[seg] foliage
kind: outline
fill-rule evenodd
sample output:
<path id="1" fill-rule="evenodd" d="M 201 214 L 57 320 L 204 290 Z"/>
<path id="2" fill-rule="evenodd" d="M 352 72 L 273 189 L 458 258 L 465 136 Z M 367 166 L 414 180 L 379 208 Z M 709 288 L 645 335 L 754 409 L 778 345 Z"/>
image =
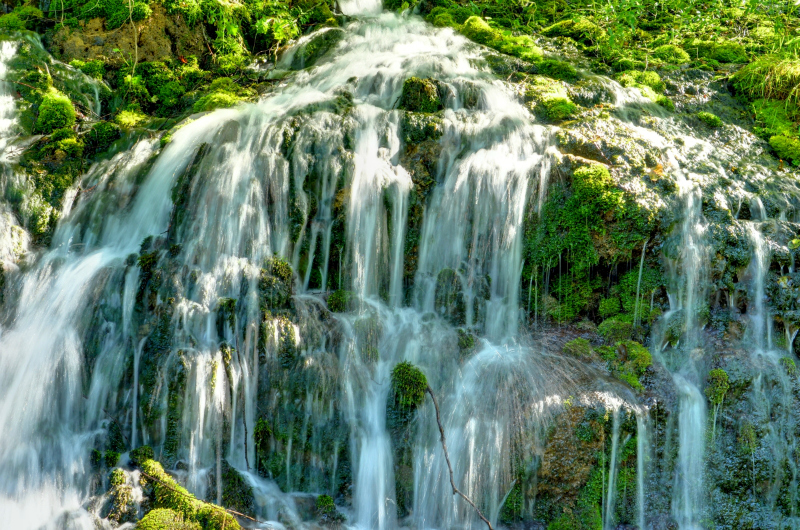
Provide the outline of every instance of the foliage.
<path id="1" fill-rule="evenodd" d="M 395 366 L 392 371 L 391 378 L 393 391 L 400 405 L 408 407 L 414 407 L 420 405 L 424 400 L 424 395 L 428 385 L 427 379 L 422 371 L 409 362 L 403 361 Z"/>
<path id="2" fill-rule="evenodd" d="M 0 30 L 33 30 L 38 22 L 43 16 L 42 11 L 33 5 L 27 4 L 20 4 L 13 9 L 10 13 L 0 16 Z"/>
<path id="3" fill-rule="evenodd" d="M 616 318 L 610 318 L 603 321 L 598 327 L 598 331 L 603 338 L 609 343 L 613 343 L 630 338 L 632 331 L 632 324 L 629 322 L 624 322 Z"/>
<path id="4" fill-rule="evenodd" d="M 351 311 L 354 309 L 357 298 L 355 294 L 350 291 L 339 289 L 330 294 L 327 300 L 328 307 L 333 312 L 344 312 Z"/>
<path id="5" fill-rule="evenodd" d="M 668 63 L 677 64 L 681 64 L 688 63 L 690 60 L 688 53 L 683 49 L 675 45 L 668 44 L 656 48 L 653 52 L 653 56 Z"/>
<path id="6" fill-rule="evenodd" d="M 131 451 L 130 450 L 129 456 L 131 463 L 136 466 L 141 465 L 144 461 L 150 460 L 154 458 L 154 452 L 150 446 L 142 446 Z"/>

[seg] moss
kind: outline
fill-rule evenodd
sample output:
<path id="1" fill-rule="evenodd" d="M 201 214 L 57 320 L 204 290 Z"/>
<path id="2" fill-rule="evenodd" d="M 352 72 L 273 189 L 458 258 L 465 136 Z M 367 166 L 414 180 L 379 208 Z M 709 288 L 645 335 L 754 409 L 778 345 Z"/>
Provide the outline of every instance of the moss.
<path id="1" fill-rule="evenodd" d="M 485 20 L 478 16 L 470 16 L 459 29 L 469 39 L 486 46 L 527 61 L 539 61 L 542 57 L 542 51 L 528 35 L 515 36 L 504 33 L 491 27 Z"/>
<path id="2" fill-rule="evenodd" d="M 775 101 L 763 99 L 758 99 L 752 103 L 751 108 L 755 116 L 756 126 L 753 131 L 759 136 L 768 140 L 771 136 L 776 136 L 797 137 L 798 133 L 798 127 L 797 122 L 800 117 L 800 112 L 795 104 L 782 101 Z"/>
<path id="3" fill-rule="evenodd" d="M 353 292 L 341 289 L 335 291 L 328 296 L 327 302 L 329 309 L 333 312 L 347 312 L 355 309 L 357 298 Z"/>
<path id="4" fill-rule="evenodd" d="M 0 16 L 0 30 L 34 30 L 38 21 L 44 16 L 41 10 L 31 5 L 27 5 L 23 4 L 16 7 L 10 13 Z"/>
<path id="5" fill-rule="evenodd" d="M 193 112 L 202 112 L 211 111 L 220 108 L 229 108 L 241 102 L 244 98 L 227 92 L 212 92 L 212 93 L 205 95 L 193 104 Z"/>
<path id="6" fill-rule="evenodd" d="M 136 110 L 124 110 L 115 117 L 115 122 L 120 126 L 124 128 L 133 128 L 147 120 L 147 116 L 141 112 Z"/>
<path id="7" fill-rule="evenodd" d="M 556 23 L 542 30 L 542 35 L 550 37 L 568 37 L 579 43 L 589 46 L 598 42 L 605 38 L 606 34 L 604 30 L 584 17 L 577 20 L 564 20 Z"/>
<path id="8" fill-rule="evenodd" d="M 98 59 L 85 62 L 78 59 L 74 59 L 69 64 L 73 67 L 79 70 L 88 76 L 95 79 L 101 80 L 106 73 L 105 64 L 103 61 Z"/>
<path id="9" fill-rule="evenodd" d="M 746 50 L 744 46 L 738 43 L 731 41 L 724 41 L 718 42 L 701 40 L 695 38 L 684 42 L 683 47 L 691 57 L 696 59 L 703 58 L 715 63 L 744 63 L 748 62 L 748 58 Z"/>
<path id="10" fill-rule="evenodd" d="M 605 298 L 601 300 L 599 304 L 598 313 L 601 317 L 606 318 L 612 317 L 620 313 L 621 309 L 620 298 L 612 297 L 610 298 Z"/>
<path id="11" fill-rule="evenodd" d="M 255 502 L 253 490 L 250 485 L 239 472 L 225 461 L 222 466 L 222 505 L 228 508 L 250 516 L 255 516 Z"/>
<path id="12" fill-rule="evenodd" d="M 427 388 L 427 380 L 423 372 L 410 363 L 405 361 L 397 364 L 393 369 L 391 376 L 392 388 L 397 400 L 402 406 L 411 407 L 415 407 L 421 404 L 424 400 L 424 395 Z"/>
<path id="13" fill-rule="evenodd" d="M 577 71 L 572 65 L 566 62 L 552 59 L 544 59 L 537 64 L 537 69 L 540 74 L 556 79 L 570 82 L 576 80 L 578 76 Z"/>
<path id="14" fill-rule="evenodd" d="M 431 79 L 423 79 L 415 77 L 411 77 L 404 81 L 399 103 L 399 108 L 409 111 L 427 113 L 433 113 L 441 110 L 443 106 L 438 92 L 437 83 Z"/>
<path id="15" fill-rule="evenodd" d="M 121 469 L 117 468 L 117 469 L 112 470 L 109 476 L 109 481 L 111 486 L 115 486 L 124 485 L 126 482 L 126 477 L 125 472 Z"/>
<path id="16" fill-rule="evenodd" d="M 560 122 L 571 118 L 575 116 L 579 109 L 577 105 L 573 103 L 570 99 L 561 97 L 556 97 L 554 98 L 545 99 L 542 103 L 547 119 L 552 122 Z"/>
<path id="17" fill-rule="evenodd" d="M 800 140 L 778 135 L 770 138 L 769 143 L 779 158 L 790 162 L 796 166 L 800 166 Z"/>
<path id="18" fill-rule="evenodd" d="M 663 93 L 666 87 L 665 83 L 661 79 L 658 73 L 653 71 L 628 70 L 618 74 L 614 77 L 625 87 L 639 87 L 644 86 L 652 88 L 657 93 Z"/>
<path id="19" fill-rule="evenodd" d="M 457 330 L 458 336 L 458 346 L 460 359 L 464 359 L 470 356 L 474 351 L 476 346 L 475 335 L 464 329 L 460 328 Z"/>
<path id="20" fill-rule="evenodd" d="M 50 133 L 57 129 L 74 126 L 76 119 L 76 112 L 72 103 L 68 97 L 55 89 L 51 88 L 43 97 L 39 109 L 35 127 L 35 132 L 46 134 Z"/>
<path id="21" fill-rule="evenodd" d="M 262 300 L 266 307 L 273 308 L 284 308 L 288 306 L 294 293 L 294 275 L 291 266 L 287 261 L 277 255 L 266 259 L 260 272 L 259 281 L 259 291 Z"/>
<path id="22" fill-rule="evenodd" d="M 697 118 L 709 127 L 714 128 L 721 127 L 723 124 L 722 120 L 714 114 L 705 111 L 701 111 L 696 114 Z"/>
<path id="23" fill-rule="evenodd" d="M 653 52 L 652 55 L 656 58 L 671 64 L 684 64 L 690 62 L 690 56 L 685 50 L 678 46 L 669 44 L 668 44 L 657 47 Z"/>
<path id="24" fill-rule="evenodd" d="M 798 369 L 795 362 L 793 358 L 789 357 L 783 357 L 780 359 L 780 363 L 784 370 L 786 374 L 792 377 L 796 377 L 798 374 Z"/>
<path id="25" fill-rule="evenodd" d="M 120 455 L 118 452 L 107 450 L 104 454 L 104 460 L 107 467 L 112 467 L 116 466 L 119 460 Z"/>
<path id="26" fill-rule="evenodd" d="M 610 343 L 615 343 L 622 340 L 629 339 L 632 333 L 632 324 L 629 322 L 624 322 L 615 318 L 610 318 L 603 321 L 598 327 L 598 331 L 605 340 Z"/>
<path id="27" fill-rule="evenodd" d="M 187 520 L 182 513 L 173 510 L 162 508 L 157 508 L 147 513 L 136 525 L 136 530 L 200 530 L 201 528 L 197 522 L 191 520 Z"/>
<path id="28" fill-rule="evenodd" d="M 121 137 L 120 127 L 110 122 L 102 121 L 93 125 L 89 132 L 84 137 L 88 153 L 94 154 L 106 151 L 111 145 L 115 141 Z"/>
<path id="29" fill-rule="evenodd" d="M 129 452 L 129 456 L 131 464 L 137 466 L 146 461 L 154 458 L 154 452 L 150 446 L 142 446 Z"/>
<path id="30" fill-rule="evenodd" d="M 707 385 L 705 391 L 706 396 L 709 398 L 710 403 L 716 406 L 721 404 L 730 386 L 728 373 L 721 369 L 712 369 L 707 376 Z"/>
<path id="31" fill-rule="evenodd" d="M 577 358 L 587 358 L 592 356 L 593 352 L 592 346 L 588 340 L 581 338 L 576 338 L 566 343 L 563 348 L 562 351 L 567 354 Z"/>
<path id="32" fill-rule="evenodd" d="M 648 349 L 636 341 L 624 340 L 617 343 L 615 348 L 613 357 L 609 357 L 608 353 L 606 353 L 606 359 L 609 363 L 610 370 L 615 376 L 629 384 L 633 388 L 641 391 L 643 388 L 640 379 L 645 374 L 647 369 L 652 363 L 652 358 Z"/>

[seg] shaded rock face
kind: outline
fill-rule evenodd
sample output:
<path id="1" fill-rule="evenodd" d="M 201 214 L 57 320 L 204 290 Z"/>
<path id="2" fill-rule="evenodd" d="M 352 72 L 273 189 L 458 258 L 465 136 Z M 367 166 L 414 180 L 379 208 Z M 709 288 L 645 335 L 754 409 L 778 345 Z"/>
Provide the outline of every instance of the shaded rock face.
<path id="1" fill-rule="evenodd" d="M 139 62 L 150 61 L 158 61 L 193 56 L 200 58 L 208 52 L 201 24 L 190 27 L 180 15 L 167 15 L 163 6 L 154 4 L 152 16 L 140 22 L 128 22 L 113 30 L 106 30 L 103 18 L 97 18 L 81 23 L 78 28 L 64 27 L 52 36 L 52 50 L 55 56 L 66 62 L 76 59 L 87 61 L 102 58 L 109 64 L 118 67 L 130 63 L 137 57 Z"/>

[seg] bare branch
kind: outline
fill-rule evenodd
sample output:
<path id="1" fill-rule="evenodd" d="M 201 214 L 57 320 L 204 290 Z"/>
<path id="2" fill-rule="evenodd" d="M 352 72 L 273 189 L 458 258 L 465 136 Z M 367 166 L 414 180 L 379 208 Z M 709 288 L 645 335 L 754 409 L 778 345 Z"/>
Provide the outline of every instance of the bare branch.
<path id="1" fill-rule="evenodd" d="M 471 499 L 470 499 L 456 487 L 454 480 L 454 476 L 446 444 L 445 435 L 442 423 L 441 423 L 439 407 L 433 392 L 430 386 L 426 386 L 426 391 L 432 399 L 435 409 L 436 415 L 436 419 L 440 433 L 440 438 L 443 450 L 449 473 L 449 479 L 454 495 L 459 495 L 469 504 L 474 508 L 480 519 L 484 521 L 490 530 L 494 530 L 491 523 L 483 514 Z"/>

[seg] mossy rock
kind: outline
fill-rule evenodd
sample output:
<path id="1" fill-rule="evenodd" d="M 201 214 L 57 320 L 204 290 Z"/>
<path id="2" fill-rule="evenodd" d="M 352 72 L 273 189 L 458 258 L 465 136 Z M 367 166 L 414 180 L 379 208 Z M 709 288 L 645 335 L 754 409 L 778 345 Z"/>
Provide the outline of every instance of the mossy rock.
<path id="1" fill-rule="evenodd" d="M 200 524 L 194 521 L 185 519 L 183 514 L 170 509 L 162 508 L 157 508 L 147 513 L 136 525 L 136 530 L 201 530 Z"/>
<path id="2" fill-rule="evenodd" d="M 578 76 L 577 71 L 572 65 L 566 62 L 552 59 L 544 59 L 537 64 L 537 69 L 540 74 L 555 79 L 571 82 L 576 80 Z"/>
<path id="3" fill-rule="evenodd" d="M 294 293 L 294 275 L 291 266 L 288 262 L 277 256 L 266 259 L 260 272 L 259 283 L 259 291 L 262 298 L 268 307 L 273 308 L 284 308 L 288 306 Z"/>
<path id="4" fill-rule="evenodd" d="M 707 385 L 705 391 L 705 393 L 712 405 L 720 405 L 730 387 L 729 378 L 728 373 L 721 369 L 712 369 L 709 373 L 707 379 Z"/>
<path id="5" fill-rule="evenodd" d="M 324 55 L 333 48 L 344 38 L 345 34 L 343 30 L 336 28 L 332 28 L 322 30 L 310 38 L 310 40 L 297 50 L 292 58 L 291 69 L 298 70 L 312 66 Z M 323 3 L 321 5 L 327 6 L 327 4 Z"/>
<path id="6" fill-rule="evenodd" d="M 492 27 L 483 19 L 477 16 L 470 16 L 459 29 L 466 37 L 475 42 L 527 61 L 539 61 L 543 55 L 542 50 L 536 45 L 531 37 L 526 35 L 515 36 L 506 34 Z"/>
<path id="7" fill-rule="evenodd" d="M 581 338 L 576 338 L 566 343 L 563 347 L 562 351 L 566 354 L 581 359 L 591 357 L 593 353 L 592 346 L 588 340 Z"/>
<path id="8" fill-rule="evenodd" d="M 74 126 L 76 121 L 77 114 L 73 105 L 68 97 L 55 89 L 51 88 L 48 92 L 45 93 L 39 106 L 38 115 L 35 126 L 35 132 L 46 134 L 52 133 L 54 130 Z"/>
<path id="9" fill-rule="evenodd" d="M 696 114 L 696 116 L 699 120 L 709 127 L 713 128 L 717 128 L 722 126 L 723 124 L 722 120 L 717 116 L 715 114 L 703 111 L 701 111 Z"/>
<path id="10" fill-rule="evenodd" d="M 543 35 L 549 37 L 568 37 L 577 42 L 587 46 L 597 43 L 606 37 L 606 32 L 601 28 L 586 18 L 581 18 L 577 20 L 564 20 L 556 23 L 542 30 Z"/>
<path id="11" fill-rule="evenodd" d="M 614 343 L 631 338 L 633 327 L 630 322 L 624 322 L 615 318 L 610 318 L 603 321 L 598 327 L 599 334 L 609 343 Z"/>
<path id="12" fill-rule="evenodd" d="M 800 140 L 793 138 L 789 138 L 785 136 L 778 135 L 770 138 L 769 143 L 779 158 L 789 162 L 793 165 L 800 166 Z"/>
<path id="13" fill-rule="evenodd" d="M 399 108 L 408 111 L 426 113 L 434 113 L 444 108 L 440 97 L 438 81 L 428 78 L 423 79 L 415 77 L 411 77 L 404 81 L 402 92 L 399 103 Z"/>
<path id="14" fill-rule="evenodd" d="M 327 303 L 329 309 L 333 312 L 341 313 L 355 310 L 357 306 L 357 296 L 353 292 L 341 289 L 335 291 L 328 296 Z"/>
<path id="15" fill-rule="evenodd" d="M 420 405 L 424 401 L 425 393 L 428 385 L 426 376 L 420 369 L 405 361 L 398 364 L 392 369 L 391 380 L 393 392 L 400 405 L 407 407 L 415 407 Z"/>
<path id="16" fill-rule="evenodd" d="M 658 47 L 653 51 L 652 56 L 667 63 L 678 65 L 688 63 L 691 59 L 688 53 L 682 48 L 676 45 L 667 44 Z"/>

